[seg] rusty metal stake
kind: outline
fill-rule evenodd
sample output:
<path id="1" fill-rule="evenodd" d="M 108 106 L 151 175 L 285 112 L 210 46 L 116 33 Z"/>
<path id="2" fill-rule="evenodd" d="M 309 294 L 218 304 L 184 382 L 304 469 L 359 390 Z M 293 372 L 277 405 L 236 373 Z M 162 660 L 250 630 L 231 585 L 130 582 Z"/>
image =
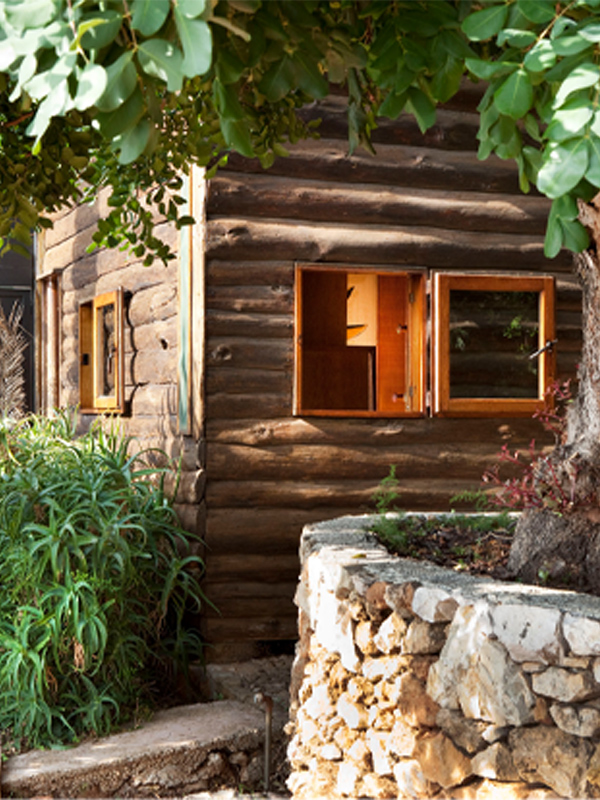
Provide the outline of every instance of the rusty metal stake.
<path id="1" fill-rule="evenodd" d="M 271 764 L 272 730 L 272 723 L 273 701 L 271 697 L 263 692 L 259 692 L 254 697 L 255 704 L 264 704 L 265 708 L 265 735 L 264 758 L 264 789 L 265 795 L 268 795 L 269 791 Z"/>

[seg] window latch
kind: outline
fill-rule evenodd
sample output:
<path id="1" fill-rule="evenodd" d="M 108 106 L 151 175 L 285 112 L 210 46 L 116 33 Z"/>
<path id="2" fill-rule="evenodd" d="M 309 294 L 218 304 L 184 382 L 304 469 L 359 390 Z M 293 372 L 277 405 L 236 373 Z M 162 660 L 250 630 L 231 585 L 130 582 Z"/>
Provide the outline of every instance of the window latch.
<path id="1" fill-rule="evenodd" d="M 538 357 L 543 353 L 551 350 L 555 347 L 553 346 L 558 342 L 558 338 L 553 340 L 547 340 L 544 346 L 543 346 L 528 356 L 529 359 L 532 360 Z"/>

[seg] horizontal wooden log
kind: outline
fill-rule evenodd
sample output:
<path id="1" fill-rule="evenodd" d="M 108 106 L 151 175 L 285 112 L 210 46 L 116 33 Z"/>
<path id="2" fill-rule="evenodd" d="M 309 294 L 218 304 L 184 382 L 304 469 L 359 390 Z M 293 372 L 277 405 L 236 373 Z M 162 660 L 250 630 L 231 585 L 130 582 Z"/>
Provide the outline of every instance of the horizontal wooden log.
<path id="1" fill-rule="evenodd" d="M 235 554 L 213 554 L 208 549 L 206 558 L 207 576 L 207 581 L 221 583 L 252 580 L 253 576 L 264 583 L 277 583 L 297 580 L 299 573 L 299 560 L 297 554 Z"/>
<path id="2" fill-rule="evenodd" d="M 293 351 L 293 342 L 280 339 L 271 339 L 231 337 L 211 337 L 207 342 L 207 368 L 237 368 L 282 370 L 290 367 L 292 363 Z"/>
<path id="3" fill-rule="evenodd" d="M 176 317 L 179 309 L 178 290 L 175 273 L 171 272 L 168 276 L 170 280 L 166 280 L 157 285 L 139 289 L 132 295 L 127 311 L 128 321 L 135 328 Z"/>
<path id="4" fill-rule="evenodd" d="M 176 315 L 157 320 L 144 324 L 137 324 L 132 327 L 125 325 L 125 338 L 135 352 L 151 351 L 155 353 L 161 351 L 172 351 L 177 352 L 179 330 L 178 319 Z"/>
<path id="5" fill-rule="evenodd" d="M 293 313 L 294 301 L 293 287 L 287 286 L 241 286 L 221 286 L 217 287 L 209 286 L 206 293 L 206 308 L 250 313 L 255 312 L 275 314 Z"/>
<path id="6" fill-rule="evenodd" d="M 238 369 L 214 369 L 207 372 L 206 387 L 207 396 L 217 393 L 236 394 L 271 394 L 284 395 L 288 398 L 292 397 L 290 391 L 291 375 L 284 371 L 247 369 L 242 368 Z"/>
<path id="7" fill-rule="evenodd" d="M 142 350 L 136 353 L 131 368 L 134 384 L 177 384 L 177 377 L 178 357 L 176 348 L 163 349 L 159 346 L 152 349 Z"/>
<path id="8" fill-rule="evenodd" d="M 131 411 L 134 416 L 171 417 L 176 417 L 178 406 L 176 385 L 166 385 L 155 386 L 151 385 L 136 387 L 131 404 Z M 176 422 L 172 422 L 168 430 L 177 431 Z M 157 419 L 155 424 L 163 426 L 166 421 Z"/>
<path id="9" fill-rule="evenodd" d="M 294 320 L 292 314 L 272 314 L 250 313 L 235 311 L 225 311 L 206 309 L 205 318 L 207 335 L 215 337 L 222 336 L 250 336 L 286 338 L 293 334 Z"/>
<path id="10" fill-rule="evenodd" d="M 293 596 L 297 585 L 297 580 L 271 583 L 266 583 L 259 579 L 229 583 L 214 583 L 208 574 L 203 582 L 203 588 L 208 592 L 215 603 L 220 604 L 227 600 L 235 600 L 255 598 L 272 601 L 282 598 L 286 599 Z"/>
<path id="11" fill-rule="evenodd" d="M 395 186 L 411 186 L 417 188 L 446 189 L 453 186 L 460 187 L 465 191 L 497 192 L 515 195 L 520 194 L 517 168 L 513 163 L 492 156 L 482 163 L 474 152 L 445 151 L 421 146 L 401 146 L 378 143 L 375 156 L 359 151 L 350 156 L 343 142 L 322 139 L 302 141 L 290 148 L 290 157 L 277 159 L 269 170 L 269 174 L 320 181 L 334 180 L 353 183 L 372 183 Z M 236 154 L 230 154 L 227 167 L 223 171 L 243 172 L 261 175 L 265 172 L 257 159 L 247 159 Z M 210 194 L 207 206 L 210 212 Z"/>
<path id="12" fill-rule="evenodd" d="M 539 234 L 544 236 L 550 204 L 546 198 L 535 196 L 509 197 L 476 192 L 466 193 L 459 184 L 454 191 L 450 189 L 436 190 L 377 186 L 331 182 L 320 182 L 267 175 L 245 175 L 224 173 L 211 181 L 210 215 L 281 218 L 357 224 L 396 225 L 400 219 L 403 225 L 425 225 L 429 227 L 477 231 Z"/>
<path id="13" fill-rule="evenodd" d="M 221 617 L 212 618 L 204 617 L 201 622 L 200 630 L 205 640 L 211 644 L 225 642 L 244 642 L 250 640 L 266 641 L 275 640 L 295 640 L 297 636 L 297 616 L 278 616 L 274 615 L 264 618 L 241 619 L 234 617 L 229 619 Z"/>
<path id="14" fill-rule="evenodd" d="M 216 286 L 231 286 L 270 285 L 287 286 L 294 287 L 294 268 L 291 260 L 284 264 L 280 261 L 246 261 L 242 260 L 230 261 L 223 261 L 216 259 L 212 259 L 207 262 L 206 269 L 206 279 L 207 285 Z"/>
<path id="15" fill-rule="evenodd" d="M 477 150 L 477 134 L 479 126 L 479 118 L 477 114 L 471 114 L 438 108 L 436 118 L 436 123 L 424 133 L 421 132 L 414 117 L 407 113 L 403 113 L 395 120 L 380 118 L 377 127 L 372 134 L 373 144 L 400 144 L 451 150 Z M 299 114 L 305 120 L 320 120 L 319 132 L 322 137 L 339 139 L 348 142 L 347 100 L 328 97 L 325 101 L 303 108 Z"/>
<path id="16" fill-rule="evenodd" d="M 207 604 L 204 608 L 203 615 L 206 619 L 235 620 L 249 620 L 263 618 L 285 619 L 296 620 L 298 611 L 293 602 L 295 587 L 291 581 L 288 585 L 288 594 L 274 598 L 255 597 L 237 598 L 223 596 L 217 601 L 208 586 L 205 590 L 206 595 L 215 608 Z"/>
<path id="17" fill-rule="evenodd" d="M 500 448 L 505 441 L 515 445 L 528 444 L 532 437 L 544 433 L 540 424 L 530 419 L 444 419 L 440 418 L 390 419 L 314 418 L 289 417 L 280 421 L 258 417 L 254 420 L 207 420 L 207 439 L 210 444 L 226 444 L 241 445 L 263 449 L 270 446 L 328 444 L 343 446 L 372 446 L 378 449 L 391 449 L 444 443 L 462 445 L 485 442 L 492 448 Z"/>
<path id="18" fill-rule="evenodd" d="M 266 480 L 319 480 L 330 479 L 334 474 L 339 479 L 352 479 L 378 480 L 387 474 L 390 464 L 396 465 L 396 474 L 399 479 L 412 478 L 432 479 L 451 471 L 453 478 L 478 480 L 494 457 L 494 449 L 488 444 L 472 445 L 468 450 L 460 445 L 415 445 L 410 451 L 405 445 L 401 448 L 378 448 L 362 446 L 292 445 L 258 449 L 235 445 L 224 445 L 211 443 L 207 451 L 207 470 L 211 480 L 242 480 L 249 475 Z"/>
<path id="19" fill-rule="evenodd" d="M 262 258 L 266 249 L 274 257 L 288 258 L 292 252 L 297 260 L 309 262 L 334 262 L 360 264 L 380 264 L 465 269 L 465 265 L 485 265 L 486 270 L 500 270 L 554 271 L 571 269 L 572 255 L 561 253 L 551 263 L 543 256 L 543 239 L 524 235 L 483 233 L 412 227 L 356 227 L 260 220 L 229 219 L 211 221 L 207 227 L 207 250 L 210 256 L 229 259 L 239 256 L 246 259 Z"/>
<path id="20" fill-rule="evenodd" d="M 375 511 L 374 495 L 381 483 L 380 479 L 366 481 L 352 480 L 340 481 L 333 477 L 322 482 L 304 481 L 279 481 L 254 479 L 234 481 L 210 481 L 207 485 L 206 499 L 211 512 L 220 509 L 246 508 L 250 506 L 258 508 L 311 509 L 317 507 L 339 509 L 341 513 L 371 513 Z M 464 481 L 459 481 L 450 476 L 416 481 L 403 479 L 398 489 L 402 493 L 420 497 L 419 505 L 423 507 L 423 495 L 427 495 L 428 505 L 439 508 L 437 500 L 446 498 L 464 489 Z M 228 531 L 222 534 L 227 541 Z"/>
<path id="21" fill-rule="evenodd" d="M 242 393 L 234 395 L 222 392 L 206 397 L 207 419 L 227 419 L 232 420 L 254 418 L 270 419 L 284 417 L 289 417 L 292 406 L 291 389 L 288 393 L 280 394 L 252 394 Z"/>
<path id="22" fill-rule="evenodd" d="M 82 204 L 74 207 L 64 208 L 50 216 L 54 227 L 44 232 L 44 244 L 47 251 L 77 234 L 89 227 L 95 227 L 99 218 L 104 216 L 111 210 L 107 203 L 110 193 L 108 189 L 102 189 L 97 194 L 94 202 Z"/>

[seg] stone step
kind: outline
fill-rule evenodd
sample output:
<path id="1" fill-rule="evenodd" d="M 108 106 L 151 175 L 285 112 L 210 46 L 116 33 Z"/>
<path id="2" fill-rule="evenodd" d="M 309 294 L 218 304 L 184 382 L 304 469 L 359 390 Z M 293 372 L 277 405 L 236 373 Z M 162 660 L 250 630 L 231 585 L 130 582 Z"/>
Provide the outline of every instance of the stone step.
<path id="1" fill-rule="evenodd" d="M 264 756 L 265 718 L 264 709 L 235 701 L 227 700 L 177 707 L 159 712 L 150 720 L 136 729 L 116 734 L 64 750 L 33 751 L 10 757 L 3 766 L 1 777 L 1 796 L 63 798 L 92 797 L 96 798 L 121 797 L 178 797 L 225 789 L 261 791 L 264 787 Z M 276 723 L 273 731 L 274 749 L 283 748 L 281 727 Z"/>

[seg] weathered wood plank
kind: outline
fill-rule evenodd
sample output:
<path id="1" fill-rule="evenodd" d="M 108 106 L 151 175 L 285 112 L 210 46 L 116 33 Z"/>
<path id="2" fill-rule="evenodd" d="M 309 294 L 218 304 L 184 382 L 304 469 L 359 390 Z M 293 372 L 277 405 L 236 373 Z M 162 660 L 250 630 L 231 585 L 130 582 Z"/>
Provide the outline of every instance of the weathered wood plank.
<path id="1" fill-rule="evenodd" d="M 215 605 L 216 609 L 206 606 L 203 615 L 209 619 L 214 618 L 229 620 L 248 620 L 273 617 L 293 620 L 297 619 L 297 608 L 293 605 L 294 589 L 294 584 L 290 582 L 287 586 L 288 590 L 287 594 L 274 598 L 250 596 L 243 599 L 223 596 L 217 601 L 210 588 L 206 588 L 206 594 L 209 600 Z"/>
<path id="2" fill-rule="evenodd" d="M 228 420 L 207 420 L 207 440 L 212 444 L 235 444 L 261 448 L 282 445 L 338 444 L 339 446 L 370 445 L 380 449 L 402 448 L 408 446 L 430 445 L 442 442 L 463 445 L 484 442 L 492 449 L 501 447 L 503 443 L 528 444 L 534 434 L 544 434 L 540 424 L 530 419 L 471 419 L 467 421 L 459 419 L 423 418 L 390 420 L 386 419 L 365 419 L 341 418 L 337 419 L 289 417 L 283 420 L 272 420 L 260 417 L 240 421 Z"/>
<path id="3" fill-rule="evenodd" d="M 260 449 L 251 447 L 210 443 L 207 449 L 207 469 L 212 480 L 243 480 L 249 475 L 269 480 L 328 480 L 334 474 L 339 479 L 358 479 L 377 480 L 386 474 L 390 464 L 395 464 L 398 479 L 417 478 L 430 479 L 451 470 L 454 478 L 470 478 L 477 481 L 490 463 L 490 449 L 488 444 L 474 444 L 467 450 L 459 445 L 414 445 L 411 450 L 404 446 L 401 450 L 363 446 L 313 445 L 287 445 Z"/>
<path id="4" fill-rule="evenodd" d="M 219 583 L 243 581 L 247 581 L 250 576 L 260 576 L 260 580 L 264 583 L 276 583 L 297 580 L 299 572 L 299 560 L 297 554 L 238 554 L 234 553 L 217 555 L 209 552 L 206 559 L 207 567 L 207 576 L 210 575 L 210 581 L 206 581 L 207 587 L 212 582 Z"/>
<path id="5" fill-rule="evenodd" d="M 277 159 L 268 174 L 322 181 L 333 180 L 352 183 L 356 182 L 438 189 L 458 186 L 467 191 L 496 192 L 519 195 L 520 191 L 517 171 L 513 163 L 491 156 L 483 168 L 475 152 L 445 151 L 424 147 L 422 142 L 414 146 L 378 145 L 376 158 L 364 152 L 357 152 L 350 156 L 340 142 L 324 139 L 303 141 L 290 148 L 290 157 Z M 235 154 L 230 154 L 227 167 L 223 170 L 259 174 L 265 173 L 258 159 L 247 159 Z"/>
<path id="6" fill-rule="evenodd" d="M 203 617 L 200 626 L 200 631 L 207 641 L 214 643 L 234 641 L 262 640 L 260 641 L 297 639 L 297 616 L 292 616 L 290 611 L 290 616 L 271 615 L 263 618 L 240 619 L 236 617 L 226 618 L 220 616 L 215 618 Z"/>
<path id="7" fill-rule="evenodd" d="M 217 420 L 222 419 L 242 419 L 262 417 L 266 419 L 285 417 L 289 417 L 292 405 L 291 380 L 289 392 L 282 394 L 252 394 L 242 393 L 233 395 L 226 392 L 221 392 L 207 396 L 207 417 Z"/>
<path id="8" fill-rule="evenodd" d="M 220 338 L 212 337 L 207 342 L 207 358 L 208 370 L 214 367 L 231 368 L 241 367 L 253 369 L 271 369 L 280 370 L 291 366 L 293 358 L 293 342 L 280 339 L 273 339 L 224 337 Z"/>
<path id="9" fill-rule="evenodd" d="M 223 261 L 216 259 L 211 259 L 206 265 L 206 276 L 207 284 L 211 286 L 267 285 L 294 286 L 294 267 L 292 259 L 288 259 L 286 263 L 279 261 L 247 261 L 243 260 L 229 261 Z"/>
<path id="10" fill-rule="evenodd" d="M 213 583 L 208 576 L 204 584 L 210 592 L 211 599 L 218 604 L 226 600 L 236 600 L 250 598 L 267 599 L 271 601 L 281 598 L 285 599 L 292 597 L 297 585 L 297 580 L 272 583 L 266 583 L 259 579 L 254 580 L 240 581 L 233 584 L 225 583 Z"/>
<path id="11" fill-rule="evenodd" d="M 234 369 L 212 370 L 208 372 L 206 380 L 206 388 L 207 396 L 217 393 L 238 394 L 271 394 L 284 395 L 288 400 L 291 396 L 290 391 L 291 374 L 284 371 L 249 369 Z"/>
<path id="12" fill-rule="evenodd" d="M 543 255 L 543 242 L 541 238 L 514 234 L 500 234 L 418 228 L 367 227 L 298 223 L 268 220 L 227 219 L 209 221 L 207 233 L 207 251 L 210 257 L 231 259 L 237 256 L 247 259 L 262 258 L 266 249 L 274 257 L 288 258 L 291 252 L 299 260 L 311 262 L 334 262 L 360 264 L 394 264 L 400 266 L 416 266 L 465 269 L 465 265 L 484 265 L 487 270 L 508 270 L 549 271 L 550 263 Z M 561 253 L 551 262 L 552 272 L 571 269 L 572 254 Z"/>
<path id="13" fill-rule="evenodd" d="M 294 322 L 292 314 L 273 314 L 251 313 L 236 311 L 223 311 L 211 309 L 207 309 L 205 317 L 207 335 L 215 337 L 224 336 L 250 336 L 288 338 L 293 334 Z"/>
<path id="14" fill-rule="evenodd" d="M 211 181 L 210 215 L 282 218 L 328 222 L 385 225 L 396 225 L 400 219 L 404 226 L 425 225 L 430 227 L 477 231 L 544 234 L 550 203 L 546 198 L 535 196 L 508 197 L 486 193 L 464 192 L 460 184 L 453 190 L 422 190 L 404 187 L 375 187 L 365 184 L 329 183 L 300 180 L 291 181 L 284 177 L 224 173 Z"/>
<path id="15" fill-rule="evenodd" d="M 294 300 L 292 286 L 277 286 L 271 284 L 267 286 L 232 286 L 208 287 L 206 298 L 207 308 L 251 313 L 256 312 L 274 314 L 285 314 L 292 313 Z"/>

